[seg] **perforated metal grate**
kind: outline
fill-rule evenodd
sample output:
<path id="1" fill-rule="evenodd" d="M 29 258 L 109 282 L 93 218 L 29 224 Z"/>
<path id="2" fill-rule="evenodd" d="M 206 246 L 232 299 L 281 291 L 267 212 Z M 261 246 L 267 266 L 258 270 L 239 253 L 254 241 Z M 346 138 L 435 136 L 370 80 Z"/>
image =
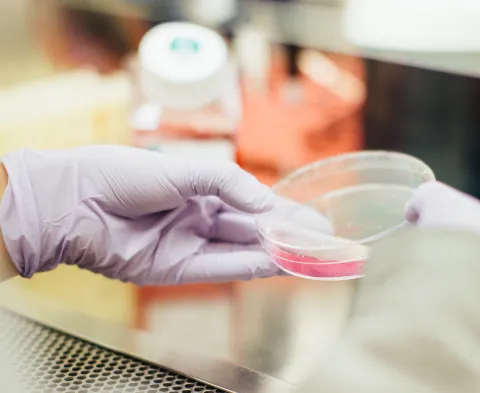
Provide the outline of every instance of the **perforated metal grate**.
<path id="1" fill-rule="evenodd" d="M 13 371 L 26 386 L 26 391 L 33 393 L 75 392 L 79 393 L 94 392 L 191 393 L 225 393 L 225 392 L 175 373 L 95 345 L 47 327 L 0 308 L 0 352 L 12 367 Z"/>

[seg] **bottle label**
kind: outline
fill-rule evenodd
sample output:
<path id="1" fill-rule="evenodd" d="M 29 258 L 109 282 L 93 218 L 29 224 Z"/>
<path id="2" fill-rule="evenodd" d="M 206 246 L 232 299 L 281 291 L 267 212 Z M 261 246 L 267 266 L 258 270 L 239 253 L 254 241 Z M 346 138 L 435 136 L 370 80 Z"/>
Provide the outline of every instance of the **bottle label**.
<path id="1" fill-rule="evenodd" d="M 170 47 L 171 51 L 178 54 L 182 54 L 187 55 L 196 54 L 199 52 L 199 48 L 200 46 L 198 42 L 187 38 L 176 38 L 172 40 Z"/>

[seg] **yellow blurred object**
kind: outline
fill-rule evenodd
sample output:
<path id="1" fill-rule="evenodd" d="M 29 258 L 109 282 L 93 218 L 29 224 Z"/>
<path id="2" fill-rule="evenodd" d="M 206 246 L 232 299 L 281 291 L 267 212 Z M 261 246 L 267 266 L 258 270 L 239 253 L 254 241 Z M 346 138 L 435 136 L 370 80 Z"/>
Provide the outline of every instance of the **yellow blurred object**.
<path id="1" fill-rule="evenodd" d="M 19 85 L 0 91 L 0 155 L 24 147 L 39 149 L 70 148 L 82 145 L 99 144 L 130 144 L 129 118 L 130 114 L 131 91 L 128 77 L 123 72 L 104 77 L 90 71 L 75 71 L 31 83 Z M 79 312 L 97 316 L 121 323 L 130 324 L 134 307 L 133 302 L 133 287 L 71 266 L 61 266 L 55 271 L 38 275 L 30 280 L 17 279 L 11 284 L 38 296 L 47 297 L 59 305 Z"/>
<path id="2" fill-rule="evenodd" d="M 0 91 L 0 154 L 23 147 L 40 149 L 67 148 L 91 144 L 130 144 L 129 118 L 131 97 L 131 90 L 128 77 L 122 73 L 109 76 L 101 76 L 94 72 L 86 71 L 76 71 L 43 80 L 17 86 Z"/>
<path id="3" fill-rule="evenodd" d="M 132 325 L 135 310 L 133 285 L 127 284 L 98 275 L 74 266 L 61 265 L 53 271 L 39 274 L 28 280 L 19 278 L 12 281 L 13 286 L 33 296 L 45 298 L 63 309 L 67 308 L 76 312 L 104 319 L 126 325 Z"/>

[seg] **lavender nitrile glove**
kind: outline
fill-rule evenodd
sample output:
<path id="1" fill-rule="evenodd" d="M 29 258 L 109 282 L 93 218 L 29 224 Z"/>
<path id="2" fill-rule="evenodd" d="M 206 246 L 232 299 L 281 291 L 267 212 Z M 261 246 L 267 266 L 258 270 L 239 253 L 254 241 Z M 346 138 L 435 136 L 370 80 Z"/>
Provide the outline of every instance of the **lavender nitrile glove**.
<path id="1" fill-rule="evenodd" d="M 270 190 L 232 163 L 214 164 L 176 158 L 141 149 L 116 146 L 94 146 L 68 150 L 46 151 L 21 150 L 4 156 L 3 161 L 9 176 L 9 182 L 0 206 L 0 225 L 7 248 L 15 265 L 22 276 L 29 277 L 36 273 L 53 269 L 62 262 L 100 273 L 106 276 L 143 285 L 160 285 L 184 283 L 241 280 L 275 275 L 279 272 L 258 244 L 254 220 L 251 214 L 270 210 L 273 198 Z"/>
<path id="2" fill-rule="evenodd" d="M 474 198 L 444 184 L 437 182 L 430 182 L 422 185 L 415 191 L 411 199 L 407 204 L 405 213 L 408 221 L 420 227 L 426 227 L 467 230 L 480 233 L 480 202 Z"/>

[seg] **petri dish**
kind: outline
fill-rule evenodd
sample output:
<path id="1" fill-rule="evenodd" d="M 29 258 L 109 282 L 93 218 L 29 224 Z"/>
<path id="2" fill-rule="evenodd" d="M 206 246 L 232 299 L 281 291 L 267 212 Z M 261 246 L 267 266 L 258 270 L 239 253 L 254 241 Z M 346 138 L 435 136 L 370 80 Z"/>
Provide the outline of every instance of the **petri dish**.
<path id="1" fill-rule="evenodd" d="M 275 263 L 287 273 L 304 278 L 320 280 L 343 280 L 361 277 L 364 264 L 370 254 L 371 244 L 407 226 L 404 216 L 404 209 L 414 190 L 423 183 L 435 180 L 434 173 L 424 162 L 407 154 L 385 151 L 363 151 L 339 155 L 302 167 L 275 185 L 273 189 L 278 199 L 274 209 L 256 217 L 260 241 Z"/>

